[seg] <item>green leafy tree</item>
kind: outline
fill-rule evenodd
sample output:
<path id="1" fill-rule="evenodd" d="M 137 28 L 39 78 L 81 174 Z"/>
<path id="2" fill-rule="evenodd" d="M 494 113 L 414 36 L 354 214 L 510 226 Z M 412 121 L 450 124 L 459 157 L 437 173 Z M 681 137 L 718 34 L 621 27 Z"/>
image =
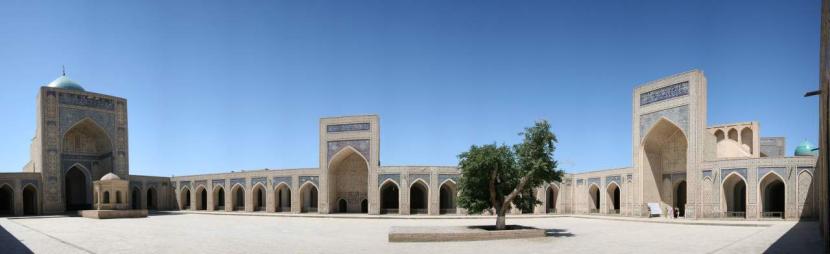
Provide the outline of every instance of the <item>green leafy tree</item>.
<path id="1" fill-rule="evenodd" d="M 531 209 L 540 202 L 532 195 L 533 190 L 547 182 L 561 181 L 562 171 L 557 169 L 557 163 L 553 158 L 553 154 L 557 140 L 554 134 L 550 130 L 550 124 L 545 120 L 536 122 L 534 126 L 526 128 L 520 135 L 524 136 L 523 142 L 512 147 L 493 144 L 480 146 L 472 145 L 470 150 L 459 155 L 459 167 L 462 173 L 459 183 L 459 206 L 466 209 L 473 214 L 479 214 L 485 211 L 490 211 L 497 214 L 496 229 L 503 230 L 506 226 L 506 213 L 514 206 L 520 209 Z"/>

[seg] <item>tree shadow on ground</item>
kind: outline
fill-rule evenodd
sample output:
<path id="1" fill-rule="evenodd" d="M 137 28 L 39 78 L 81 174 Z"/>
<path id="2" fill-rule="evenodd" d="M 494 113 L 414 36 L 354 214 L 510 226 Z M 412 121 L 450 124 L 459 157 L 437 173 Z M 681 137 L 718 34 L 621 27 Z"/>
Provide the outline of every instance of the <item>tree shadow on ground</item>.
<path id="1" fill-rule="evenodd" d="M 824 253 L 825 251 L 819 228 L 819 224 L 818 221 L 812 220 L 801 220 L 771 245 L 764 253 Z"/>
<path id="2" fill-rule="evenodd" d="M 0 227 L 0 252 L 5 253 L 34 253 L 20 241 L 10 233 L 1 226 Z"/>

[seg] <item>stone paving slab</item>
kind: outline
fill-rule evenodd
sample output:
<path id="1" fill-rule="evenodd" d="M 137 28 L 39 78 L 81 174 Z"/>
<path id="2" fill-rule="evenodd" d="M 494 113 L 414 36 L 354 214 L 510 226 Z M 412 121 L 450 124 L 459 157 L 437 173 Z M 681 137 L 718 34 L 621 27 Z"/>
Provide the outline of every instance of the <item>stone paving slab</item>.
<path id="1" fill-rule="evenodd" d="M 417 226 L 397 227 L 393 226 L 390 230 L 388 240 L 390 242 L 438 242 L 461 241 L 472 241 L 493 240 L 514 239 L 546 237 L 546 230 L 542 229 L 523 227 L 511 225 L 509 230 L 490 230 L 480 226 L 435 226 L 431 227 Z"/>

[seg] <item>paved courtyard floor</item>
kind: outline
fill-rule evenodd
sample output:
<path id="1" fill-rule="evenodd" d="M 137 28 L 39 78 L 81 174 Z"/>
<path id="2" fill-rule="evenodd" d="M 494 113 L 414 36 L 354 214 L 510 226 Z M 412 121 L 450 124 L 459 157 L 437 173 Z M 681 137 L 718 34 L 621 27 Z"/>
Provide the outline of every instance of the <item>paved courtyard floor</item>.
<path id="1" fill-rule="evenodd" d="M 387 219 L 287 217 L 187 214 L 152 215 L 143 219 L 122 219 L 100 220 L 70 217 L 0 218 L 0 253 L 214 253 L 498 253 L 760 253 L 764 252 L 783 253 L 823 253 L 817 222 L 770 221 L 768 226 L 750 226 L 694 225 L 671 223 L 655 223 L 633 220 L 614 220 L 582 217 L 508 218 L 508 223 L 551 229 L 552 234 L 547 238 L 470 242 L 390 243 L 386 240 L 390 226 L 436 226 L 493 224 L 494 219 Z"/>

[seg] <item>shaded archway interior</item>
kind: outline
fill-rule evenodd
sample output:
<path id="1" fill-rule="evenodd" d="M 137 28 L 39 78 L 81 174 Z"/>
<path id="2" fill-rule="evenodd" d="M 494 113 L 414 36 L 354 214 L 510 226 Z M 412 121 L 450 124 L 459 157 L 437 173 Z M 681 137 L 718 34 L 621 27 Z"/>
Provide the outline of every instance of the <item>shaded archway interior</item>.
<path id="1" fill-rule="evenodd" d="M 111 140 L 103 129 L 90 119 L 84 119 L 79 122 L 70 129 L 64 134 L 61 148 L 62 156 L 74 158 L 74 161 L 83 161 L 85 172 L 81 171 L 81 168 L 75 165 L 68 169 L 64 175 L 64 197 L 67 210 L 92 209 L 92 186 L 91 181 L 94 179 L 99 179 L 108 173 L 113 172 L 113 150 Z"/>
<path id="2" fill-rule="evenodd" d="M 761 199 L 762 217 L 772 217 L 785 218 L 785 184 L 781 177 L 775 174 L 770 173 L 763 177 L 758 188 L 761 192 Z"/>
<path id="3" fill-rule="evenodd" d="M 391 214 L 398 213 L 399 209 L 399 188 L 397 184 L 391 181 L 387 181 L 381 186 L 380 193 L 381 213 L 387 213 Z"/>
<path id="4" fill-rule="evenodd" d="M 736 174 L 731 174 L 723 181 L 723 199 L 725 203 L 726 212 L 725 216 L 730 217 L 746 217 L 746 183 L 741 177 Z"/>
<path id="5" fill-rule="evenodd" d="M 681 129 L 676 125 L 665 119 L 660 119 L 651 129 L 645 137 L 643 141 L 642 150 L 642 175 L 643 185 L 642 194 L 644 203 L 659 203 L 665 206 L 673 205 L 667 201 L 671 194 L 663 192 L 663 174 L 685 173 L 687 165 L 687 149 L 688 145 L 687 140 Z"/>
<path id="6" fill-rule="evenodd" d="M 330 212 L 337 213 L 364 213 L 362 206 L 362 201 L 368 199 L 368 162 L 354 149 L 350 147 L 345 147 L 334 155 L 329 163 L 328 179 Z"/>
<path id="7" fill-rule="evenodd" d="M 300 193 L 301 212 L 306 213 L 317 212 L 318 206 L 318 191 L 317 187 L 310 183 L 307 183 L 301 188 Z"/>
<path id="8" fill-rule="evenodd" d="M 447 181 L 442 184 L 439 190 L 439 214 L 453 214 L 457 213 L 456 203 L 457 193 L 457 187 L 455 183 L 451 181 Z"/>

